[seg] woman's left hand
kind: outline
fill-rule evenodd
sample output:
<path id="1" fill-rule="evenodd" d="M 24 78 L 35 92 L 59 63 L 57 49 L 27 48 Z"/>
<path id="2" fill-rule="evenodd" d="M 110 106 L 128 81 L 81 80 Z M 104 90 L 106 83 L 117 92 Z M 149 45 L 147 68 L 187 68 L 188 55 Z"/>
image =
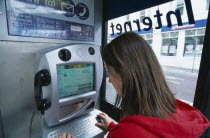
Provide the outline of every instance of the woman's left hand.
<path id="1" fill-rule="evenodd" d="M 58 137 L 61 138 L 76 138 L 74 136 L 69 133 L 63 133 Z"/>

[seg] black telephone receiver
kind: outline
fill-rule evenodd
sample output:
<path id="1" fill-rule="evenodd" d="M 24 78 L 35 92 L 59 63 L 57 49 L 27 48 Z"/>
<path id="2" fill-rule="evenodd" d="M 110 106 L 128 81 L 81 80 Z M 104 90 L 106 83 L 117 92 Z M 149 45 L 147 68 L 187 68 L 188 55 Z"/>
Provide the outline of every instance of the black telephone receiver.
<path id="1" fill-rule="evenodd" d="M 34 88 L 35 92 L 35 99 L 36 105 L 38 110 L 41 111 L 42 115 L 43 114 L 45 113 L 43 112 L 49 108 L 51 104 L 50 101 L 46 100 L 48 99 L 43 99 L 42 94 L 42 86 L 48 86 L 51 82 L 51 77 L 49 72 L 47 71 L 49 70 L 44 69 L 42 70 L 41 70 L 35 74 Z"/>

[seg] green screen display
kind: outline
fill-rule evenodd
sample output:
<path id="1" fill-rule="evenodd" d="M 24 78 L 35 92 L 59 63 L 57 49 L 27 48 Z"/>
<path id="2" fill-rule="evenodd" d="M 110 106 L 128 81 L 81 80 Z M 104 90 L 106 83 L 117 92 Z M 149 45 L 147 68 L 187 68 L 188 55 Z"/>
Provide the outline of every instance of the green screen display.
<path id="1" fill-rule="evenodd" d="M 61 98 L 79 94 L 86 92 L 93 91 L 94 89 L 94 64 L 76 64 L 72 65 L 58 65 L 57 68 L 58 89 L 59 93 L 59 98 Z"/>

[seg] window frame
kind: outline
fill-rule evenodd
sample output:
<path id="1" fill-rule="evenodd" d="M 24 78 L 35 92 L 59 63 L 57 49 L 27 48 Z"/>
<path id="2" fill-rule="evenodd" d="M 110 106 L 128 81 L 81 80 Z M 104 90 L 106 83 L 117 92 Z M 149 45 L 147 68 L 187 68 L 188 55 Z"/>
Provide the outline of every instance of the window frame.
<path id="1" fill-rule="evenodd" d="M 206 0 L 206 9 L 208 12 L 210 4 L 210 0 Z"/>
<path id="2" fill-rule="evenodd" d="M 170 56 L 175 57 L 177 54 L 178 40 L 179 35 L 179 31 L 170 31 L 168 32 L 163 32 L 162 35 L 162 39 L 161 54 L 159 55 L 164 56 Z M 173 56 L 172 53 L 169 52 L 171 47 L 175 45 L 171 45 L 172 42 L 171 41 L 169 46 L 168 44 L 168 51 L 167 49 L 168 52 L 167 53 L 163 53 L 163 48 L 164 44 L 163 46 L 164 40 L 167 40 L 165 39 L 170 39 L 172 41 L 171 39 L 177 39 L 176 50 L 175 54 Z M 177 33 L 177 36 L 171 36 L 172 33 Z M 166 34 L 167 34 L 167 36 L 163 36 Z"/>
<path id="3" fill-rule="evenodd" d="M 177 2 L 176 6 L 176 10 L 179 10 L 182 17 L 183 14 L 184 16 L 184 12 L 185 4 L 184 0 L 181 0 L 181 3 L 179 3 Z"/>
<path id="4" fill-rule="evenodd" d="M 144 34 L 140 36 L 142 37 L 146 40 L 144 41 L 148 41 L 146 42 L 152 47 L 153 45 L 153 34 L 152 33 L 150 34 Z M 149 43 L 148 42 L 149 41 L 151 41 L 151 44 Z M 152 37 L 147 37 L 150 36 Z"/>
<path id="5" fill-rule="evenodd" d="M 143 20 L 146 16 L 146 10 L 141 10 L 140 12 L 139 10 L 140 16 L 140 20 L 139 20 L 141 24 L 143 21 Z"/>
<path id="6" fill-rule="evenodd" d="M 187 56 L 186 53 L 186 45 L 187 47 L 186 42 L 186 38 L 188 38 L 193 37 L 191 38 L 196 37 L 204 37 L 205 39 L 205 33 L 206 29 L 207 28 L 203 27 L 201 28 L 197 29 L 199 28 L 185 30 L 185 41 L 184 46 L 183 57 L 194 57 L 192 56 L 197 57 L 201 57 L 202 53 L 200 54 L 196 54 L 195 51 L 197 44 L 198 43 L 194 44 L 193 45 L 193 52 L 190 56 L 189 53 Z M 198 34 L 198 30 L 202 30 L 200 29 L 205 29 L 204 34 Z M 195 34 L 186 34 L 187 31 L 195 31 Z M 203 43 L 204 45 L 204 42 Z"/>

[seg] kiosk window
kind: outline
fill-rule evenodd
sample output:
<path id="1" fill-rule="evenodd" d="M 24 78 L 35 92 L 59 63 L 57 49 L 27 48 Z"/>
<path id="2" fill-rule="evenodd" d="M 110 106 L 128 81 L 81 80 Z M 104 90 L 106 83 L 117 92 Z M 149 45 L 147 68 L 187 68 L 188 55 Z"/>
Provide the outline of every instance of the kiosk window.
<path id="1" fill-rule="evenodd" d="M 94 64 L 75 64 L 73 65 L 58 65 L 57 68 L 58 89 L 59 94 L 59 98 L 67 97 L 70 96 L 83 93 L 86 92 L 93 91 L 94 89 Z"/>

